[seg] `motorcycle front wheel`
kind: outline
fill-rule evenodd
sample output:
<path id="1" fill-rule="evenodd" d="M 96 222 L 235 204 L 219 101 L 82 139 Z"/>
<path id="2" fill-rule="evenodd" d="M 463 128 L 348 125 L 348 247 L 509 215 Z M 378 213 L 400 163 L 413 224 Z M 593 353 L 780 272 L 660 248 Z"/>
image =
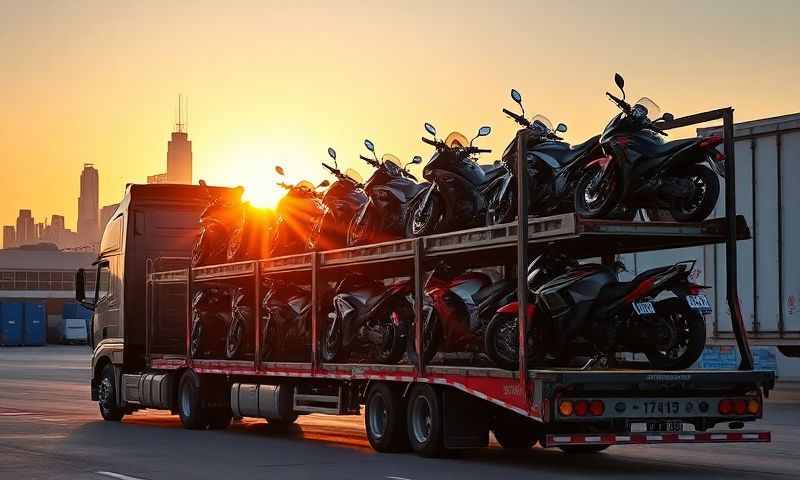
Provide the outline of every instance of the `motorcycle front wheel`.
<path id="1" fill-rule="evenodd" d="M 599 165 L 588 168 L 576 186 L 574 199 L 575 211 L 584 218 L 606 218 L 617 205 L 621 191 L 621 186 L 615 170 L 605 172 Z"/>
<path id="2" fill-rule="evenodd" d="M 347 246 L 354 246 L 365 245 L 374 242 L 376 230 L 377 218 L 368 208 L 361 217 L 353 217 L 347 230 Z"/>
<path id="3" fill-rule="evenodd" d="M 682 222 L 702 221 L 710 215 L 716 206 L 719 194 L 720 186 L 717 174 L 709 168 L 703 165 L 694 164 L 690 166 L 686 172 L 686 176 L 694 185 L 694 195 L 688 199 L 676 199 L 673 203 L 670 209 L 670 214 L 675 221 Z"/>
<path id="4" fill-rule="evenodd" d="M 689 368 L 700 356 L 705 348 L 706 340 L 706 327 L 703 315 L 689 306 L 684 298 L 677 298 L 673 297 L 657 302 L 655 306 L 656 313 L 662 317 L 662 321 L 666 321 L 674 332 L 674 338 L 669 347 L 663 350 L 657 348 L 651 348 L 644 352 L 653 368 L 661 370 L 677 370 Z"/>
<path id="5" fill-rule="evenodd" d="M 413 205 L 410 209 L 406 224 L 406 238 L 419 237 L 436 233 L 441 222 L 442 210 L 442 199 L 438 192 L 434 191 L 428 198 L 428 202 L 424 205 L 421 204 Z"/>
<path id="6" fill-rule="evenodd" d="M 341 323 L 337 321 L 334 325 L 330 325 L 325 329 L 325 333 L 321 341 L 321 355 L 324 362 L 329 363 L 339 363 L 344 362 L 349 358 L 349 353 L 343 347 L 343 343 Z"/>
<path id="7" fill-rule="evenodd" d="M 422 326 L 422 339 L 423 361 L 426 365 L 430 363 L 436 355 L 441 339 L 441 325 L 437 313 L 427 308 L 423 309 L 423 315 L 425 319 Z M 416 341 L 416 324 L 412 321 L 409 328 L 407 346 L 408 358 L 411 363 L 417 364 Z"/>
<path id="8" fill-rule="evenodd" d="M 515 371 L 519 369 L 519 324 L 517 315 L 508 313 L 497 313 L 487 325 L 484 341 L 485 352 L 490 359 L 494 363 L 499 367 L 506 370 Z M 535 356 L 535 347 L 529 336 L 529 339 L 526 351 L 529 365 Z"/>

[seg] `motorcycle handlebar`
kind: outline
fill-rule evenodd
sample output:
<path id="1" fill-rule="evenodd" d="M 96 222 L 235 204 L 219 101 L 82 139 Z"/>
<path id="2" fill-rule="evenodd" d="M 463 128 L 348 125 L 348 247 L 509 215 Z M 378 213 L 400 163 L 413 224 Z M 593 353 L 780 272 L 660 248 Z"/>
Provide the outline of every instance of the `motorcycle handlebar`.
<path id="1" fill-rule="evenodd" d="M 630 106 L 626 101 L 615 96 L 609 92 L 606 92 L 606 95 L 620 108 L 625 112 L 628 113 L 630 110 Z"/>
<path id="2" fill-rule="evenodd" d="M 332 173 L 338 177 L 341 173 L 338 169 L 335 168 L 330 166 L 324 162 L 322 162 L 322 165 Z"/>
<path id="3" fill-rule="evenodd" d="M 417 181 L 417 177 L 411 173 L 407 171 L 404 171 L 404 175 L 408 178 L 416 182 Z"/>
<path id="4" fill-rule="evenodd" d="M 364 161 L 376 168 L 379 166 L 379 162 L 373 159 L 371 159 L 362 155 L 360 155 L 359 158 Z"/>
<path id="5" fill-rule="evenodd" d="M 472 153 L 490 153 L 493 151 L 490 149 L 483 149 L 475 147 L 470 147 L 469 150 Z"/>
<path id="6" fill-rule="evenodd" d="M 438 143 L 434 140 L 431 140 L 425 137 L 421 137 L 421 140 L 425 143 L 435 147 L 438 147 Z"/>
<path id="7" fill-rule="evenodd" d="M 522 125 L 527 127 L 530 126 L 530 122 L 522 116 L 503 108 L 502 111 L 507 115 L 513 119 L 518 123 Z"/>

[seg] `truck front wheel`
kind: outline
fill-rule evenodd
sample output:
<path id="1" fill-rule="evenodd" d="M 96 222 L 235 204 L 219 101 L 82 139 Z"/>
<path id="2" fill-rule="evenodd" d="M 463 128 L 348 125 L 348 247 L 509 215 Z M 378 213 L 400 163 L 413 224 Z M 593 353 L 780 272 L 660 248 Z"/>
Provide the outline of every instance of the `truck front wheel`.
<path id="1" fill-rule="evenodd" d="M 188 429 L 203 429 L 208 425 L 208 420 L 201 396 L 200 383 L 200 379 L 196 373 L 191 370 L 187 370 L 181 377 L 179 384 L 178 395 L 178 407 L 180 419 L 184 427 Z"/>
<path id="2" fill-rule="evenodd" d="M 380 382 L 373 384 L 370 388 L 366 398 L 365 423 L 369 443 L 377 452 L 389 453 L 405 451 L 409 450 L 409 440 L 407 432 L 405 415 L 406 407 L 398 388 L 388 383 Z"/>
<path id="3" fill-rule="evenodd" d="M 98 388 L 99 405 L 100 413 L 104 420 L 109 421 L 120 421 L 123 417 L 125 413 L 124 409 L 120 408 L 117 403 L 115 371 L 113 365 L 110 363 L 103 368 L 100 381 Z"/>

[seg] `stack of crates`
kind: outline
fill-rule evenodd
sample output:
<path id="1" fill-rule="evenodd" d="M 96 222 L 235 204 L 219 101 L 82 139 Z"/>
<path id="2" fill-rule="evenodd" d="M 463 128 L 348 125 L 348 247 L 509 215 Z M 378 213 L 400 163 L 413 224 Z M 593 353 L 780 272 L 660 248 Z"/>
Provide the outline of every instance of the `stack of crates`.
<path id="1" fill-rule="evenodd" d="M 0 306 L 0 346 L 41 346 L 46 345 L 46 313 L 44 304 L 40 303 L 20 302 L 3 302 Z"/>

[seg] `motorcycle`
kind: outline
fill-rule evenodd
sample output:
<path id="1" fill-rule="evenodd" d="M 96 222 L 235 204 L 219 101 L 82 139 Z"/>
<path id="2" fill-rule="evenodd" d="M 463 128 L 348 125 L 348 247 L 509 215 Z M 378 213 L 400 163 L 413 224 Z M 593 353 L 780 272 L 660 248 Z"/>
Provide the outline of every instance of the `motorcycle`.
<path id="1" fill-rule="evenodd" d="M 324 211 L 321 200 L 322 194 L 316 190 L 328 186 L 329 182 L 325 180 L 316 187 L 311 183 L 305 180 L 295 184 L 289 184 L 284 181 L 276 183 L 280 187 L 288 191 L 279 202 L 276 211 L 277 218 L 271 245 L 270 257 L 280 256 L 298 254 L 306 251 L 309 238 L 314 227 L 318 222 Z M 279 175 L 285 178 L 285 170 L 278 165 L 275 170 Z"/>
<path id="2" fill-rule="evenodd" d="M 423 287 L 425 294 L 423 309 L 422 338 L 423 358 L 426 363 L 430 362 L 437 352 L 480 352 L 483 347 L 483 339 L 489 319 L 495 310 L 510 300 L 514 292 L 514 285 L 511 281 L 502 280 L 494 282 L 488 274 L 473 271 L 459 272 L 446 263 L 441 262 L 428 275 Z M 412 323 L 408 344 L 408 355 L 411 360 L 416 359 L 415 329 Z"/>
<path id="3" fill-rule="evenodd" d="M 417 155 L 401 168 L 399 158 L 390 154 L 383 155 L 382 161 L 378 161 L 373 142 L 367 139 L 363 143 L 373 155 L 373 159 L 360 155 L 361 159 L 376 169 L 364 186 L 368 199 L 354 216 L 348 228 L 347 237 L 347 246 L 356 246 L 404 237 L 406 217 L 410 200 L 429 187 L 427 183 L 418 184 L 415 176 L 408 171 L 409 164 L 420 164 L 423 159 Z"/>
<path id="4" fill-rule="evenodd" d="M 233 288 L 230 294 L 230 319 L 225 340 L 225 355 L 227 359 L 235 359 L 246 353 L 253 354 L 253 349 L 252 334 L 250 333 L 254 327 L 253 314 L 249 299 L 252 297 L 244 288 Z"/>
<path id="5" fill-rule="evenodd" d="M 508 184 L 510 173 L 505 166 L 479 165 L 472 155 L 491 152 L 491 150 L 478 148 L 473 146 L 474 139 L 491 134 L 491 127 L 482 126 L 470 142 L 459 132 L 453 132 L 444 140 L 436 140 L 436 128 L 426 122 L 425 129 L 434 139 L 422 138 L 423 142 L 435 147 L 436 151 L 424 168 L 423 177 L 431 182 L 431 187 L 414 199 L 412 208 L 406 224 L 406 237 L 415 237 L 473 227 L 483 226 L 490 222 L 490 211 L 494 210 L 502 186 Z"/>
<path id="6" fill-rule="evenodd" d="M 247 207 L 241 200 L 244 188 L 240 187 L 230 190 L 217 189 L 214 194 L 202 179 L 199 184 L 205 189 L 210 202 L 200 215 L 200 232 L 193 246 L 191 263 L 193 267 L 224 263 L 227 259 L 228 244 L 231 234 Z"/>
<path id="7" fill-rule="evenodd" d="M 249 204 L 244 204 L 236 224 L 230 234 L 226 256 L 228 262 L 235 262 L 265 258 L 270 250 L 268 243 L 276 223 L 276 216 L 272 210 L 256 208 Z"/>
<path id="8" fill-rule="evenodd" d="M 219 354 L 226 350 L 226 333 L 231 322 L 231 298 L 230 291 L 223 287 L 212 287 L 197 291 L 192 298 L 192 329 L 190 343 L 190 354 L 192 358 L 209 358 Z"/>
<path id="9" fill-rule="evenodd" d="M 413 320 L 414 313 L 406 297 L 410 293 L 409 282 L 405 281 L 388 286 L 381 282 L 372 280 L 361 274 L 350 274 L 339 282 L 333 295 L 333 312 L 328 314 L 329 321 L 322 339 L 322 359 L 327 362 L 345 362 L 355 353 L 365 355 L 369 360 L 387 364 L 396 363 L 401 359 L 406 347 L 408 327 Z"/>
<path id="10" fill-rule="evenodd" d="M 618 282 L 617 271 L 625 268 L 618 263 L 614 268 L 596 264 L 580 264 L 562 254 L 546 250 L 531 263 L 528 277 L 530 302 L 527 314 L 527 351 L 530 364 L 545 366 L 567 366 L 582 354 L 594 357 L 590 363 L 602 358 L 611 366 L 617 352 L 640 352 L 645 354 L 654 369 L 673 370 L 689 368 L 704 350 L 706 329 L 703 315 L 711 312 L 711 305 L 701 291 L 706 287 L 692 283 L 688 278 L 694 266 L 694 261 L 646 270 L 629 282 Z M 518 369 L 519 334 L 518 303 L 512 302 L 498 309 L 488 326 L 485 338 L 485 352 L 499 367 L 510 370 Z"/>
<path id="11" fill-rule="evenodd" d="M 261 353 L 263 361 L 303 361 L 310 358 L 311 346 L 311 294 L 309 290 L 292 283 L 271 278 L 266 285 L 266 292 L 262 301 L 262 318 Z"/>
<path id="12" fill-rule="evenodd" d="M 501 110 L 522 127 L 534 133 L 528 137 L 525 151 L 529 180 L 529 215 L 544 216 L 573 211 L 574 188 L 587 161 L 593 158 L 598 150 L 600 135 L 595 136 L 580 144 L 573 145 L 563 142 L 563 138 L 557 134 L 567 132 L 567 126 L 560 122 L 554 129 L 549 119 L 541 115 L 536 115 L 529 120 L 525 118 L 525 110 L 522 104 L 522 96 L 517 90 L 511 89 L 511 98 L 520 106 L 521 114 L 517 114 L 504 108 Z M 512 174 L 502 185 L 497 209 L 494 213 L 496 219 L 494 223 L 505 223 L 513 220 L 516 212 L 516 185 L 511 179 L 516 176 L 517 146 L 516 135 L 502 154 L 502 161 Z"/>
<path id="13" fill-rule="evenodd" d="M 348 169 L 344 172 L 339 170 L 334 149 L 329 147 L 328 154 L 333 159 L 334 167 L 323 162 L 322 165 L 338 179 L 331 185 L 322 198 L 323 213 L 315 224 L 308 242 L 308 250 L 328 250 L 347 247 L 347 229 L 355 215 L 367 202 L 368 198 L 364 190 L 362 177 L 358 172 L 352 169 Z"/>
<path id="14" fill-rule="evenodd" d="M 632 106 L 625 100 L 624 79 L 617 73 L 614 81 L 622 93 L 621 99 L 606 91 L 607 96 L 621 111 L 605 128 L 599 141 L 605 155 L 588 163 L 575 189 L 574 204 L 576 212 L 586 218 L 604 218 L 616 207 L 621 206 L 631 209 L 645 208 L 651 220 L 702 221 L 713 211 L 718 199 L 720 187 L 718 177 L 723 175 L 724 155 L 715 148 L 722 142 L 721 136 L 699 137 L 664 142 L 662 137 L 668 134 L 660 127 L 674 118 L 669 112 L 659 116 L 660 107 L 645 96 Z"/>

